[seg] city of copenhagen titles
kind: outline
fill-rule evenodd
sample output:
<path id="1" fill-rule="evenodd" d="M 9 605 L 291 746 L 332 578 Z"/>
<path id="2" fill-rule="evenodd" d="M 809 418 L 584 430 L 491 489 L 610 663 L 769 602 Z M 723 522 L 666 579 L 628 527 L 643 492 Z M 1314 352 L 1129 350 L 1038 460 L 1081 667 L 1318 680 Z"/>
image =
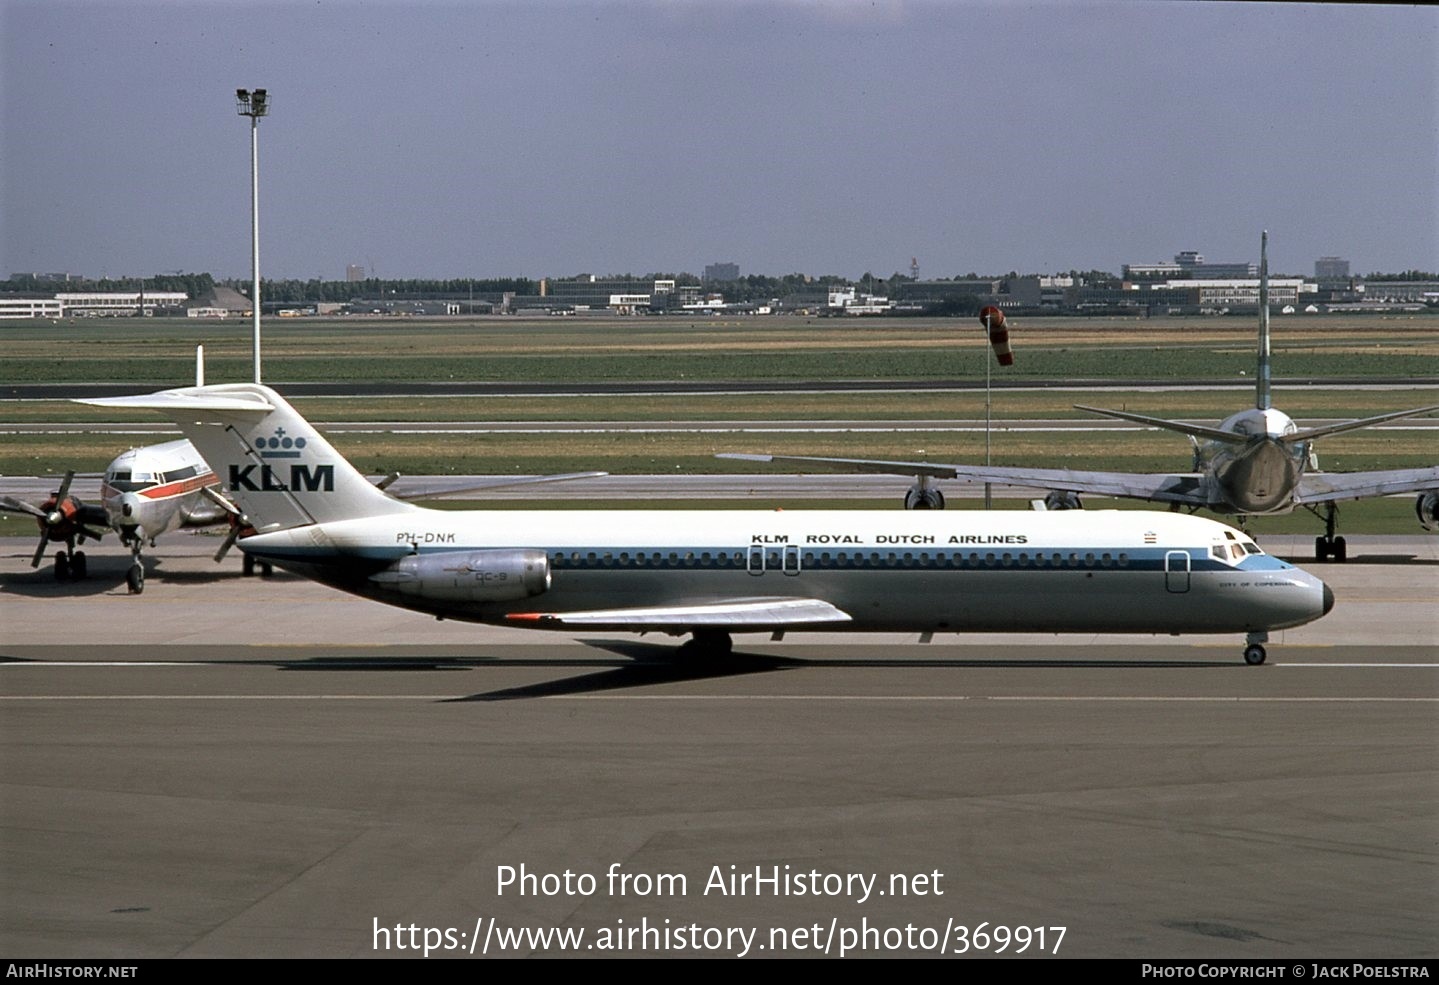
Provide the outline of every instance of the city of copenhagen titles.
<path id="1" fill-rule="evenodd" d="M 244 527 L 236 545 L 246 554 L 345 591 L 442 618 L 540 629 L 620 631 L 692 636 L 689 652 L 729 653 L 732 633 L 865 632 L 1013 632 L 1177 634 L 1245 634 L 1247 663 L 1262 663 L 1267 632 L 1310 623 L 1331 610 L 1334 595 L 1319 578 L 1263 552 L 1246 533 L 1207 518 L 1159 511 L 617 510 L 522 511 L 431 510 L 391 497 L 360 474 L 277 393 L 258 384 L 228 384 L 85 402 L 160 410 L 172 417 L 226 483 L 222 492 Z"/>

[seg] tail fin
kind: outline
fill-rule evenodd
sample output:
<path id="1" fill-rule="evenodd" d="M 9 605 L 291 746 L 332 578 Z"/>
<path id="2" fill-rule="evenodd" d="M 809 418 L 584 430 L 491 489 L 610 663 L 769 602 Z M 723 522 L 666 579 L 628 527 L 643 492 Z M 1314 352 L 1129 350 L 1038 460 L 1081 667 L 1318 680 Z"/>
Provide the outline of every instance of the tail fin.
<path id="1" fill-rule="evenodd" d="M 1259 280 L 1259 322 L 1258 363 L 1256 375 L 1256 409 L 1267 410 L 1272 406 L 1271 389 L 1269 297 L 1267 254 L 1267 230 L 1262 232 Z"/>
<path id="2" fill-rule="evenodd" d="M 155 409 L 174 420 L 223 482 L 225 494 L 237 504 L 257 532 L 409 511 L 417 508 L 386 496 L 353 467 L 276 392 L 260 384 L 245 383 L 175 389 L 147 395 L 78 401 L 101 406 Z"/>

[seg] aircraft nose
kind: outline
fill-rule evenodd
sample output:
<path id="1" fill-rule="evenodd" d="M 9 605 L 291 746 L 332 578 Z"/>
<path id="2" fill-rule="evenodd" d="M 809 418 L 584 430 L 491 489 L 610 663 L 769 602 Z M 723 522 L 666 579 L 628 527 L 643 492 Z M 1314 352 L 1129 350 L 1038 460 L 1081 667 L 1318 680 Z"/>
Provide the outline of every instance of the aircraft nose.
<path id="1" fill-rule="evenodd" d="M 1332 590 L 1327 583 L 1322 583 L 1322 614 L 1326 615 L 1330 612 L 1334 605 L 1334 595 Z"/>

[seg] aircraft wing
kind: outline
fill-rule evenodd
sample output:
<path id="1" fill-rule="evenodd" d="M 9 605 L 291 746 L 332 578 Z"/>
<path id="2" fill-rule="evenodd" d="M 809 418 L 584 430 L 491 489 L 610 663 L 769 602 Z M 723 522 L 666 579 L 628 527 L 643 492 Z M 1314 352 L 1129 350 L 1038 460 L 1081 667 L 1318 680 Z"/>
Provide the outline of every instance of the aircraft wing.
<path id="1" fill-rule="evenodd" d="M 774 597 L 742 599 L 691 604 L 553 613 L 540 612 L 512 613 L 506 619 L 516 623 L 544 628 L 566 627 L 636 631 L 687 632 L 696 629 L 742 630 L 777 629 L 849 622 L 853 617 L 827 602 L 818 599 Z"/>
<path id="2" fill-rule="evenodd" d="M 607 476 L 607 472 L 591 471 L 538 476 L 494 477 L 484 477 L 483 481 L 471 481 L 478 477 L 461 477 L 424 484 L 397 475 L 392 479 L 383 480 L 376 484 L 394 498 L 407 501 L 422 499 L 447 498 L 505 488 Z"/>
<path id="3" fill-rule="evenodd" d="M 1439 489 L 1439 467 L 1346 473 L 1309 473 L 1304 475 L 1295 494 L 1296 504 L 1304 504 Z"/>
<path id="4" fill-rule="evenodd" d="M 723 453 L 717 457 L 741 460 L 804 465 L 818 465 L 856 472 L 942 478 L 970 484 L 992 484 L 1132 498 L 1194 506 L 1208 505 L 1203 480 L 1199 474 L 1125 473 L 1013 467 L 989 467 L 927 463 L 788 456 Z"/>

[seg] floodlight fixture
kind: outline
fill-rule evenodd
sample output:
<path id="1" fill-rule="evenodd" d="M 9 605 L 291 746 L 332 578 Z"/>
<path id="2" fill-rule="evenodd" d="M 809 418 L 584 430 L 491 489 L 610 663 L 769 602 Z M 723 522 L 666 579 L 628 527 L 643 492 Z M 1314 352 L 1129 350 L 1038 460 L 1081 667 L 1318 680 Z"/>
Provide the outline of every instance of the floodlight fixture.
<path id="1" fill-rule="evenodd" d="M 252 91 L 239 87 L 236 91 L 237 109 L 239 115 L 250 116 L 252 120 L 262 116 L 268 115 L 269 105 L 269 99 L 267 90 L 258 88 Z"/>

